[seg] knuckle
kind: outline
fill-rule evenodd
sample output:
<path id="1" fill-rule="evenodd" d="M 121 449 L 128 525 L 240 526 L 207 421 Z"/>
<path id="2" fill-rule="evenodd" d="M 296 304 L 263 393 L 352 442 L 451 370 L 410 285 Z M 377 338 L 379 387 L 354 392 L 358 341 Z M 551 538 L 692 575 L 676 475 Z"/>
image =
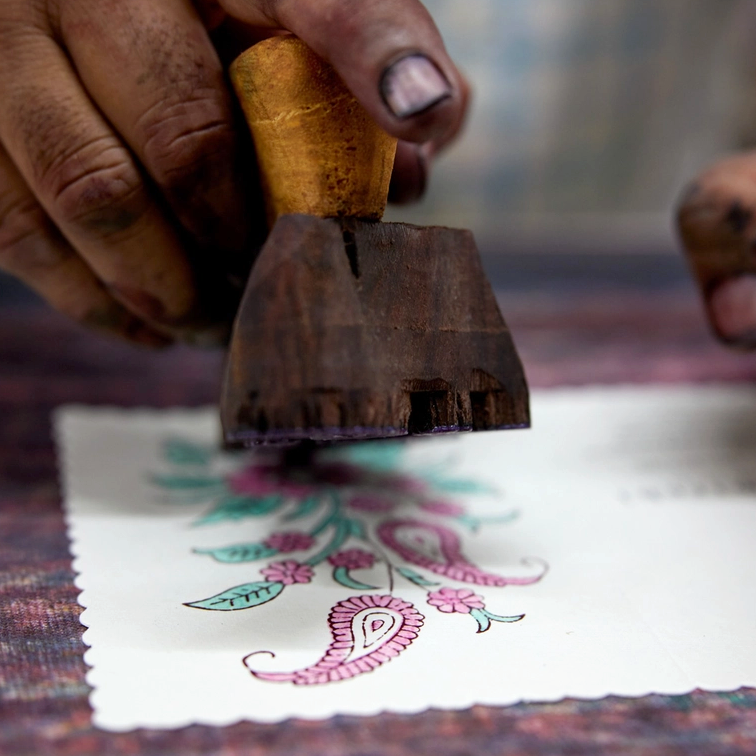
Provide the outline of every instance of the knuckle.
<path id="1" fill-rule="evenodd" d="M 128 152 L 115 135 L 102 127 L 93 135 L 93 125 L 85 122 L 77 104 L 38 86 L 28 88 L 22 97 L 17 93 L 10 104 L 19 127 L 21 139 L 25 146 L 32 169 L 32 187 L 53 218 L 61 225 L 73 222 L 101 235 L 128 229 L 146 209 L 147 203 L 142 187 L 141 177 Z"/>
<path id="2" fill-rule="evenodd" d="M 12 49 L 19 37 L 23 36 L 23 28 L 16 23 L 5 18 L 0 18 L 0 49 L 7 50 Z"/>
<path id="3" fill-rule="evenodd" d="M 140 126 L 144 136 L 144 158 L 152 176 L 159 185 L 170 193 L 195 184 L 203 175 L 227 167 L 235 151 L 236 139 L 234 130 L 222 102 L 214 95 L 208 96 L 154 108 L 143 117 Z"/>
<path id="4" fill-rule="evenodd" d="M 40 181 L 44 194 L 49 197 L 57 215 L 66 223 L 71 223 L 103 235 L 125 231 L 135 223 L 146 210 L 146 202 L 139 173 L 125 149 L 112 137 L 101 137 L 81 144 L 52 160 L 41 173 Z"/>
<path id="5" fill-rule="evenodd" d="M 396 32 L 396 20 L 391 13 L 382 8 L 381 3 L 374 0 L 363 0 L 356 9 L 355 4 L 341 0 L 322 0 L 306 12 L 306 23 L 313 35 L 313 41 L 320 38 L 324 47 L 331 47 L 334 53 L 337 49 L 359 51 L 364 55 L 367 51 L 372 58 L 372 51 L 383 47 L 385 36 Z M 323 53 L 326 49 L 318 51 Z"/>
<path id="6" fill-rule="evenodd" d="M 37 39 L 39 32 L 39 26 L 35 21 L 34 9 L 26 7 L 22 4 L 16 3 L 16 7 L 7 7 L 3 3 L 3 12 L 0 16 L 0 49 L 6 51 L 19 49 L 33 39 Z"/>

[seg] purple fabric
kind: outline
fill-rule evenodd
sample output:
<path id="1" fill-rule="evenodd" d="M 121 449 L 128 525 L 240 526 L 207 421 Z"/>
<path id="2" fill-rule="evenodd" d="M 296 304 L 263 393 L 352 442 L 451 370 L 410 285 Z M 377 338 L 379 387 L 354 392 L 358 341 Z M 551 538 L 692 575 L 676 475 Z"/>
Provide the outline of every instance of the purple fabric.
<path id="1" fill-rule="evenodd" d="M 340 717 L 327 722 L 292 721 L 279 725 L 240 724 L 226 728 L 192 727 L 172 732 L 141 731 L 116 735 L 92 729 L 77 601 L 61 510 L 54 450 L 50 434 L 50 411 L 62 403 L 168 406 L 205 404 L 216 401 L 222 357 L 218 354 L 176 350 L 156 355 L 105 342 L 86 334 L 45 309 L 0 300 L 0 754 L 118 755 L 275 754 L 290 756 L 375 756 L 493 754 L 541 756 L 547 754 L 749 754 L 756 754 L 756 691 L 722 694 L 698 692 L 687 696 L 531 705 L 452 712 L 433 711 L 416 716 Z M 507 294 L 501 301 L 533 386 L 628 382 L 756 380 L 756 356 L 729 352 L 716 344 L 707 333 L 694 292 L 688 285 L 654 290 L 594 290 L 587 284 L 579 291 L 530 290 Z"/>

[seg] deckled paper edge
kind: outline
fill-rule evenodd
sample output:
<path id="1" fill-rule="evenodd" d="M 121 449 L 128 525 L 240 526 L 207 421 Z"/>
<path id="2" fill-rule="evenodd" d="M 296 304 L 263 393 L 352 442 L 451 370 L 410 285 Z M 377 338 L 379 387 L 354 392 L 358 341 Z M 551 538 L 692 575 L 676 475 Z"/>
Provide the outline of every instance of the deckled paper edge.
<path id="1" fill-rule="evenodd" d="M 79 537 L 70 506 L 71 476 L 70 454 L 72 447 L 69 428 L 72 416 L 104 417 L 109 416 L 134 418 L 142 417 L 148 420 L 158 417 L 166 417 L 172 414 L 183 417 L 193 413 L 199 415 L 218 411 L 214 406 L 157 408 L 141 407 L 128 408 L 109 405 L 66 404 L 53 409 L 51 426 L 53 440 L 55 447 L 59 489 L 74 578 L 73 582 L 78 591 L 77 602 L 83 611 L 79 615 L 79 622 L 85 629 L 80 638 L 87 648 L 83 655 L 83 661 L 87 668 L 85 680 L 90 689 L 87 699 L 92 710 L 92 725 L 107 732 L 133 732 L 144 729 L 158 729 L 171 731 L 191 726 L 194 722 L 190 721 L 174 726 L 155 728 L 140 726 L 125 728 L 115 728 L 98 724 L 98 707 L 96 702 L 98 686 L 95 678 L 99 651 L 96 638 L 96 607 L 89 606 L 86 576 L 92 572 L 87 569 L 87 556 L 80 551 Z M 206 724 L 197 720 L 196 724 Z"/>
<path id="2" fill-rule="evenodd" d="M 94 727 L 109 732 L 125 733 L 143 731 L 158 731 L 175 732 L 192 726 L 227 727 L 246 722 L 262 724 L 278 724 L 291 721 L 329 721 L 336 716 L 375 717 L 382 715 L 412 715 L 426 712 L 469 711 L 477 706 L 502 708 L 525 704 L 552 704 L 572 701 L 593 702 L 611 698 L 636 700 L 651 696 L 683 696 L 699 691 L 715 693 L 734 693 L 746 687 L 740 681 L 732 683 L 732 688 L 685 687 L 674 689 L 624 692 L 615 688 L 589 696 L 571 693 L 535 699 L 516 697 L 507 702 L 479 699 L 452 707 L 431 706 L 405 707 L 380 707 L 368 712 L 343 710 L 331 717 L 297 715 L 268 718 L 235 717 L 227 719 L 188 719 L 171 725 L 120 727 L 107 726 L 98 722 L 98 708 L 96 704 L 97 683 L 92 678 L 97 662 L 96 631 L 96 608 L 88 605 L 85 573 L 86 557 L 80 553 L 78 537 L 69 504 L 70 477 L 68 433 L 68 418 L 76 414 L 102 417 L 106 415 L 152 418 L 195 413 L 200 414 L 216 410 L 214 406 L 155 408 L 143 407 L 127 408 L 110 405 L 66 404 L 54 409 L 52 419 L 53 439 L 55 444 L 63 512 L 74 574 L 74 586 L 80 590 L 76 600 L 83 609 L 78 620 L 86 629 L 82 636 L 83 643 L 88 647 L 82 658 L 88 668 L 85 679 L 90 688 L 88 699 L 93 712 L 92 723 Z M 598 392 L 618 394 L 632 392 L 642 393 L 659 391 L 703 393 L 714 391 L 739 391 L 756 395 L 756 386 L 742 381 L 729 383 L 718 381 L 706 383 L 636 383 L 579 385 L 532 389 L 530 395 L 547 395 L 551 397 Z"/>

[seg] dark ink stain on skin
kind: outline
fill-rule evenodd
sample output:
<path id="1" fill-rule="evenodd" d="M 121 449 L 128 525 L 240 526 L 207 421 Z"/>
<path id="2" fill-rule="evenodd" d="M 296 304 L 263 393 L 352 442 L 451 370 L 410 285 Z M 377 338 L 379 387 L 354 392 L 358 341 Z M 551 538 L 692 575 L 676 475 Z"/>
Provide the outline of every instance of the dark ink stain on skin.
<path id="1" fill-rule="evenodd" d="M 105 237 L 126 231 L 135 224 L 147 209 L 145 200 L 137 194 L 128 203 L 119 198 L 118 190 L 114 188 L 113 183 L 105 179 L 90 179 L 86 190 L 82 192 L 77 202 L 80 207 L 93 209 L 84 212 L 78 219 L 79 224 L 89 230 Z"/>
<path id="2" fill-rule="evenodd" d="M 740 202 L 736 200 L 732 204 L 725 218 L 726 222 L 732 231 L 738 234 L 744 233 L 752 218 L 752 211 L 743 207 Z"/>
<path id="3" fill-rule="evenodd" d="M 134 21 L 127 33 L 132 47 L 140 62 L 135 82 L 155 104 L 144 112 L 137 124 L 145 161 L 164 196 L 184 227 L 201 243 L 213 243 L 241 249 L 247 234 L 241 199 L 243 182 L 231 101 L 222 68 L 214 62 L 192 30 L 156 14 L 150 18 Z"/>
<path id="4" fill-rule="evenodd" d="M 18 123 L 22 124 L 22 135 L 39 190 L 56 196 L 61 193 L 67 193 L 65 214 L 85 228 L 106 235 L 123 231 L 132 226 L 145 211 L 144 198 L 137 192 L 124 197 L 123 183 L 129 179 L 124 172 L 109 171 L 98 177 L 86 176 L 86 170 L 94 170 L 96 166 L 79 165 L 78 160 L 84 161 L 89 153 L 97 160 L 98 150 L 92 147 L 98 140 L 91 140 L 88 146 L 82 127 L 81 116 L 66 99 L 51 99 L 47 91 L 31 89 L 23 100 L 11 105 L 16 108 Z M 103 152 L 118 145 L 114 139 L 102 148 Z M 84 187 L 71 197 L 74 188 L 80 181 Z"/>
<path id="5" fill-rule="evenodd" d="M 138 58 L 143 61 L 143 69 L 136 79 L 136 83 L 140 86 L 151 84 L 161 91 L 168 92 L 175 102 L 192 96 L 197 90 L 220 84 L 208 69 L 203 53 L 197 46 L 191 34 L 180 24 L 171 22 L 159 16 L 149 21 L 134 22 L 129 33 L 131 37 L 131 46 Z"/>
<path id="6" fill-rule="evenodd" d="M 30 87 L 25 93 L 24 97 L 8 104 L 9 108 L 15 111 L 14 121 L 20 124 L 22 139 L 27 148 L 32 165 L 36 173 L 44 173 L 52 166 L 59 155 L 72 148 L 80 136 L 76 130 L 77 121 L 76 114 L 70 104 L 62 100 L 52 100 L 45 90 Z"/>

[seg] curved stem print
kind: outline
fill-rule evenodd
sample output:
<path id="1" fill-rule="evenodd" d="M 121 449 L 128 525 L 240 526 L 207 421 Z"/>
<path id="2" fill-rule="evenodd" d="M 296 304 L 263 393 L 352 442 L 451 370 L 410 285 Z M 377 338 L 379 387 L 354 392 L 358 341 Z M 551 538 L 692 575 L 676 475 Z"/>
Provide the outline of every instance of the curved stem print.
<path id="1" fill-rule="evenodd" d="M 339 517 L 341 510 L 341 502 L 338 496 L 331 491 L 328 499 L 329 509 L 326 515 L 309 533 L 313 536 L 318 536 L 328 528 Z"/>
<path id="2" fill-rule="evenodd" d="M 347 539 L 350 532 L 348 523 L 341 515 L 341 502 L 335 491 L 331 496 L 331 513 L 310 533 L 314 536 L 321 534 L 331 526 L 333 529 L 333 534 L 329 543 L 318 553 L 306 560 L 305 564 L 307 564 L 313 567 L 324 561 L 340 547 Z"/>
<path id="3" fill-rule="evenodd" d="M 386 566 L 387 571 L 388 585 L 389 593 L 393 594 L 394 590 L 394 573 L 395 567 L 392 563 L 387 553 L 380 544 L 371 538 L 369 542 L 373 549 L 377 552 L 380 559 Z"/>

